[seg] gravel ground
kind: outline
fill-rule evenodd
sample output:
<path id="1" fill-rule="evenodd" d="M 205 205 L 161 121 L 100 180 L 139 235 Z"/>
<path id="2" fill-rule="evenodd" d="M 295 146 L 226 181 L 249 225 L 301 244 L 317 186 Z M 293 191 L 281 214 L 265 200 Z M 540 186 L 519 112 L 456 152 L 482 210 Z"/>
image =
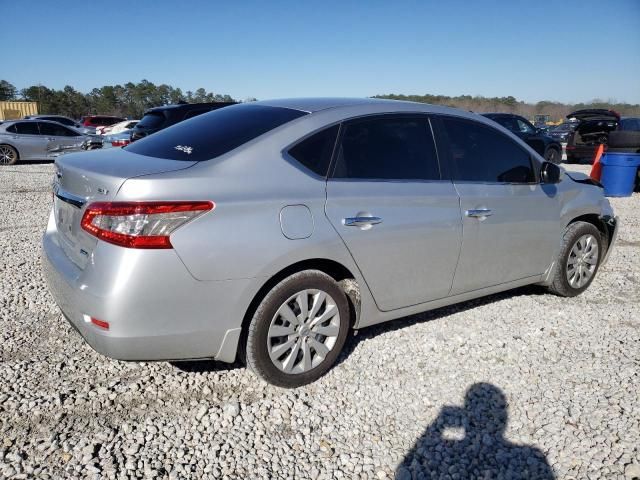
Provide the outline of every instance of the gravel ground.
<path id="1" fill-rule="evenodd" d="M 587 293 L 574 299 L 557 298 L 537 288 L 520 289 L 364 330 L 350 339 L 339 364 L 318 382 L 294 391 L 267 386 L 241 367 L 206 362 L 180 367 L 166 363 L 126 363 L 110 360 L 93 352 L 66 323 L 47 291 L 40 272 L 40 238 L 50 209 L 52 165 L 40 164 L 0 168 L 0 478 L 403 478 L 608 478 L 623 479 L 640 478 L 640 311 L 637 306 L 640 289 L 640 196 L 611 200 L 623 223 L 615 250 Z"/>

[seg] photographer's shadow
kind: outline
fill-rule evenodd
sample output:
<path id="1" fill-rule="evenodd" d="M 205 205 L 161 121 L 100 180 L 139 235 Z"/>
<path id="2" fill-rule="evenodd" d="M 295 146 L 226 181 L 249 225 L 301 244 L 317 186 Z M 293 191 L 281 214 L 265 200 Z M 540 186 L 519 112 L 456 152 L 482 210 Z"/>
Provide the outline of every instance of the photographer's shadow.
<path id="1" fill-rule="evenodd" d="M 510 443 L 504 436 L 508 418 L 506 397 L 500 389 L 488 383 L 479 383 L 473 385 L 466 391 L 464 407 L 444 406 L 436 419 L 425 431 L 397 469 L 396 478 L 401 480 L 441 478 L 458 479 L 534 479 L 553 480 L 555 476 L 543 453 L 535 447 Z"/>

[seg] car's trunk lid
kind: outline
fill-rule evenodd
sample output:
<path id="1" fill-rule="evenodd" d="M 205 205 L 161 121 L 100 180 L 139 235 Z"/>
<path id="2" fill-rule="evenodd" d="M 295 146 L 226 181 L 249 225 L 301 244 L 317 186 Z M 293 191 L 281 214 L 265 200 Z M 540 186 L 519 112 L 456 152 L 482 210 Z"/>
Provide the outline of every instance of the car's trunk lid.
<path id="1" fill-rule="evenodd" d="M 616 112 L 612 110 L 600 109 L 583 109 L 571 113 L 565 118 L 570 119 L 574 119 L 578 120 L 582 122 L 587 121 L 596 121 L 600 120 L 605 121 L 614 121 L 618 122 L 620 119 L 620 115 Z"/>
<path id="2" fill-rule="evenodd" d="M 65 155 L 58 158 L 55 165 L 56 169 L 54 181 L 54 214 L 59 235 L 60 245 L 70 259 L 80 268 L 84 269 L 98 240 L 83 230 L 80 224 L 82 216 L 87 206 L 93 202 L 113 200 L 121 186 L 127 179 L 189 168 L 198 162 L 188 162 L 150 158 L 120 149 L 109 149 L 107 150 Z"/>

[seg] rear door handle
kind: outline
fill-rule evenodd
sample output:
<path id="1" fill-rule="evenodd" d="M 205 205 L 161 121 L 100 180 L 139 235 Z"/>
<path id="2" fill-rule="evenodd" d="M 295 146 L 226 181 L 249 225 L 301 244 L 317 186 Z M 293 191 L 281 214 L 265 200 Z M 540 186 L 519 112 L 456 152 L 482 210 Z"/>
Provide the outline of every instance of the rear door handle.
<path id="1" fill-rule="evenodd" d="M 382 223 L 382 218 L 373 216 L 359 216 L 357 217 L 348 217 L 343 219 L 343 223 L 345 226 L 366 227 L 370 227 L 373 225 Z"/>
<path id="2" fill-rule="evenodd" d="M 493 215 L 493 214 L 492 210 L 488 209 L 469 209 L 471 210 L 466 210 L 465 214 L 467 217 L 478 218 L 487 217 Z"/>

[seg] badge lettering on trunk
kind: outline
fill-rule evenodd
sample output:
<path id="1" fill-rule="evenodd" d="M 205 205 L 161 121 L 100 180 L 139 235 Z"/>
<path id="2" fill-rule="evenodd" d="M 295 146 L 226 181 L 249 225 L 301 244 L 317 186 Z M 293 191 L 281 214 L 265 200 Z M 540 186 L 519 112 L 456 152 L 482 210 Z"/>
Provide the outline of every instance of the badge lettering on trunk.
<path id="1" fill-rule="evenodd" d="M 109 191 L 108 189 L 102 187 L 98 187 L 97 190 L 98 193 L 100 194 L 107 195 Z"/>
<path id="2" fill-rule="evenodd" d="M 190 146 L 186 146 L 178 145 L 173 148 L 177 150 L 178 150 L 190 155 L 192 153 L 193 149 L 194 148 Z"/>

